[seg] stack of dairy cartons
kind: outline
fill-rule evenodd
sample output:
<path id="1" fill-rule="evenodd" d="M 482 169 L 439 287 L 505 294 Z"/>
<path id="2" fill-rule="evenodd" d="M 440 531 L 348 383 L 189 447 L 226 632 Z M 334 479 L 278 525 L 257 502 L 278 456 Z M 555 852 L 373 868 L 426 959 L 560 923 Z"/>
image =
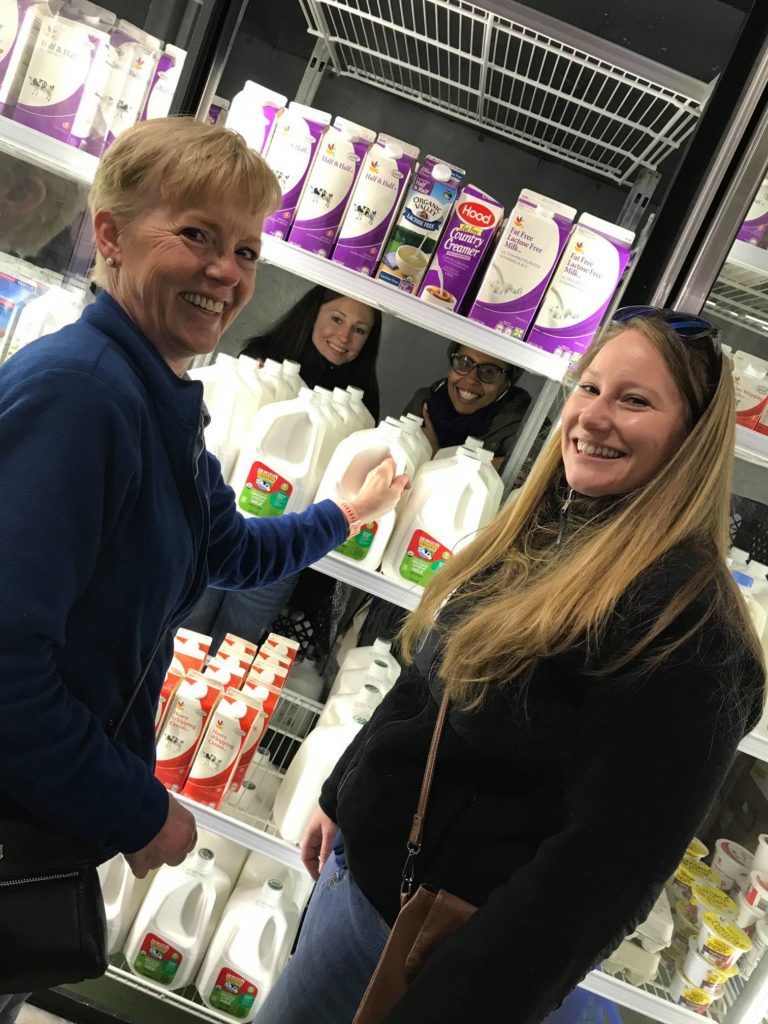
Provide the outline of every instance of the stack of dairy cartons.
<path id="1" fill-rule="evenodd" d="M 737 424 L 761 435 L 768 454 L 768 360 L 761 359 L 747 352 L 737 351 L 732 354 L 734 383 L 736 404 L 736 420 Z"/>
<path id="2" fill-rule="evenodd" d="M 207 658 L 210 639 L 182 628 L 176 635 L 173 661 L 162 687 L 157 716 L 157 750 L 155 774 L 170 790 L 217 809 L 225 799 L 239 792 L 277 703 L 298 651 L 298 642 L 270 633 L 260 648 L 228 633 L 214 658 Z"/>
<path id="3" fill-rule="evenodd" d="M 14 27 L 8 47 L 0 53 L 0 112 L 55 139 L 98 155 L 125 129 L 145 117 L 166 116 L 186 53 L 172 45 L 163 50 L 163 42 L 88 0 L 65 0 L 63 4 L 20 0 L 11 0 L 10 7 L 17 7 L 10 22 Z"/>

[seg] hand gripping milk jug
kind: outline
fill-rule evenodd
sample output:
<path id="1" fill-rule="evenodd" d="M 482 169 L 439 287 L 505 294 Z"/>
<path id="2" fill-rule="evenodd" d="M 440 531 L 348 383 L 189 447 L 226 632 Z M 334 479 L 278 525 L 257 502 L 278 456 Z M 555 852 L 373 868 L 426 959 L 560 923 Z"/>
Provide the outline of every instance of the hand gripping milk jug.
<path id="1" fill-rule="evenodd" d="M 202 846 L 177 867 L 163 865 L 156 874 L 136 917 L 124 950 L 130 971 L 169 990 L 185 987 L 193 979 L 218 921 L 230 889 L 229 877 L 216 864 L 213 852 Z"/>
<path id="2" fill-rule="evenodd" d="M 407 472 L 412 477 L 414 470 L 413 456 L 407 445 L 400 426 L 383 422 L 372 430 L 358 431 L 341 441 L 330 460 L 317 492 L 316 500 L 327 498 L 338 501 L 349 501 L 358 493 L 369 472 L 388 456 L 394 459 L 397 473 Z M 375 520 L 368 522 L 356 536 L 349 538 L 335 550 L 361 566 L 373 570 L 379 567 L 386 545 L 394 527 L 397 513 L 394 509 Z"/>
<path id="3" fill-rule="evenodd" d="M 270 877 L 259 889 L 244 889 L 236 891 L 228 901 L 196 981 L 196 986 L 206 1004 L 225 1019 L 246 1022 L 253 1020 L 287 959 L 299 921 L 299 908 L 286 896 L 282 880 Z"/>
<path id="4" fill-rule="evenodd" d="M 273 812 L 273 820 L 283 838 L 294 843 L 300 843 L 308 820 L 317 808 L 321 786 L 350 742 L 367 721 L 383 696 L 375 684 L 366 684 L 358 694 L 339 694 L 329 702 L 316 727 L 304 741 L 292 761 L 276 795 Z"/>
<path id="5" fill-rule="evenodd" d="M 395 657 L 391 653 L 391 641 L 377 637 L 372 645 L 361 647 L 350 648 L 342 659 L 336 676 L 330 690 L 329 698 L 340 692 L 348 692 L 355 687 L 352 682 L 346 678 L 347 673 L 356 673 L 361 670 L 366 671 L 375 660 L 385 663 L 387 667 L 387 675 L 386 680 L 383 684 L 386 693 L 393 687 L 401 672 L 401 666 Z"/>
<path id="6" fill-rule="evenodd" d="M 263 408 L 256 414 L 248 437 L 243 440 L 233 476 L 233 484 L 239 509 L 246 515 L 270 517 L 305 509 L 312 502 L 323 472 L 333 450 L 333 434 L 320 402 L 320 398 L 307 388 L 302 388 L 297 398 Z"/>
<path id="7" fill-rule="evenodd" d="M 122 949 L 131 926 L 146 893 L 151 883 L 154 872 L 139 880 L 131 870 L 125 858 L 121 853 L 98 866 L 98 874 L 103 896 L 107 926 L 107 948 L 109 957 Z"/>
<path id="8" fill-rule="evenodd" d="M 498 510 L 501 498 L 501 488 L 491 484 L 483 463 L 474 458 L 472 453 L 459 449 L 454 457 L 425 463 L 416 474 L 410 498 L 402 512 L 383 559 L 382 570 L 385 575 L 419 592 L 452 555 L 457 545 L 472 538 L 476 531 L 489 523 Z"/>

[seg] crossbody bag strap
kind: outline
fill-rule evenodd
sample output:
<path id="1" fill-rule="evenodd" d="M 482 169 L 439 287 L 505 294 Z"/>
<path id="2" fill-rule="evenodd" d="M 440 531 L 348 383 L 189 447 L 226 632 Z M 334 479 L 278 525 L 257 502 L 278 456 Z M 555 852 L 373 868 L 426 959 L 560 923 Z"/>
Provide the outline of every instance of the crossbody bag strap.
<path id="1" fill-rule="evenodd" d="M 163 639 L 167 632 L 167 628 L 161 632 L 156 642 L 148 660 L 140 675 L 131 693 L 118 721 L 110 735 L 112 739 L 116 738 L 126 720 L 131 708 L 143 685 L 150 668 L 156 656 Z"/>
<path id="2" fill-rule="evenodd" d="M 404 866 L 401 883 L 401 906 L 404 906 L 412 894 L 415 868 L 415 859 L 420 852 L 426 813 L 432 785 L 438 749 L 450 703 L 447 693 L 444 691 L 437 717 L 429 750 L 416 812 L 414 815 L 407 845 L 408 855 Z"/>

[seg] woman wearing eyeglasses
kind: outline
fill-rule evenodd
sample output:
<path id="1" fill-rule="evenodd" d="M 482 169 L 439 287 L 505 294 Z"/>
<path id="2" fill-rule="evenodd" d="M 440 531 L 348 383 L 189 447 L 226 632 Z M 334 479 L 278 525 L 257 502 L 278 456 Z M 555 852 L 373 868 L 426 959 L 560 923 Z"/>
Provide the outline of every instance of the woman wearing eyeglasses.
<path id="1" fill-rule="evenodd" d="M 445 889 L 478 908 L 467 923 L 442 943 L 382 1020 L 386 1024 L 537 1024 L 647 916 L 723 783 L 741 739 L 760 720 L 766 671 L 757 637 L 725 562 L 734 442 L 734 396 L 730 365 L 722 356 L 715 328 L 698 318 L 645 308 L 624 310 L 584 355 L 558 430 L 545 446 L 518 498 L 437 574 L 402 631 L 409 667 L 340 759 L 324 787 L 301 850 L 310 874 L 322 872 L 293 958 L 268 998 L 257 1024 L 350 1024 L 399 911 L 401 884 Z M 444 698 L 448 703 L 420 850 L 406 861 L 407 843 L 437 716 Z"/>
<path id="2" fill-rule="evenodd" d="M 416 392 L 404 412 L 423 416 L 424 430 L 435 452 L 439 449 L 462 444 L 469 435 L 482 439 L 485 447 L 495 452 L 494 465 L 499 468 L 515 439 L 531 399 L 528 393 L 514 385 L 522 371 L 498 358 L 481 353 L 466 346 L 453 344 L 449 350 L 450 369 L 446 377 Z"/>

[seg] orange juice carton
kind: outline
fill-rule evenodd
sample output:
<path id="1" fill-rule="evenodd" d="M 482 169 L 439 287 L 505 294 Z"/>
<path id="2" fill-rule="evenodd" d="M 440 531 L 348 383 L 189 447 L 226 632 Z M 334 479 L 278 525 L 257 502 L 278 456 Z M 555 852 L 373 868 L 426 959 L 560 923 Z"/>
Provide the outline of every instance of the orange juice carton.
<path id="1" fill-rule="evenodd" d="M 156 777 L 173 792 L 180 792 L 185 780 L 204 732 L 211 711 L 222 690 L 221 685 L 198 672 L 192 671 L 179 683 L 171 700 L 157 740 L 157 756 L 155 770 Z"/>
<path id="2" fill-rule="evenodd" d="M 204 734 L 197 750 L 182 792 L 191 799 L 215 809 L 219 807 L 237 765 L 246 741 L 250 737 L 255 725 L 259 740 L 265 728 L 266 719 L 259 701 L 239 692 L 229 691 L 220 695 L 209 716 Z"/>
<path id="3" fill-rule="evenodd" d="M 174 652 L 171 670 L 182 676 L 190 670 L 201 671 L 203 667 L 210 648 L 211 637 L 180 627 L 174 638 Z"/>
<path id="4" fill-rule="evenodd" d="M 169 669 L 164 679 L 158 699 L 155 720 L 155 728 L 156 736 L 159 735 L 169 704 L 179 684 L 184 677 L 181 675 Z"/>

